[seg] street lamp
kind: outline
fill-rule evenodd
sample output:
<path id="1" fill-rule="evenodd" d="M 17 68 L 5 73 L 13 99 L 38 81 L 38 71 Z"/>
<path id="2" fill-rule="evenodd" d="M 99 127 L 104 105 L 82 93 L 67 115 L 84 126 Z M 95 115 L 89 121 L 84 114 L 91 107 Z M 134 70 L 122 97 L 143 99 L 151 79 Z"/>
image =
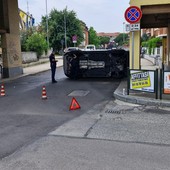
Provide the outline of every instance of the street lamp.
<path id="1" fill-rule="evenodd" d="M 46 1 L 46 26 L 47 40 L 47 46 L 49 50 L 49 42 L 48 29 L 48 17 L 47 4 L 47 0 Z"/>
<path id="2" fill-rule="evenodd" d="M 123 22 L 123 45 L 125 40 L 124 34 L 125 30 L 124 32 L 125 24 L 125 22 Z"/>

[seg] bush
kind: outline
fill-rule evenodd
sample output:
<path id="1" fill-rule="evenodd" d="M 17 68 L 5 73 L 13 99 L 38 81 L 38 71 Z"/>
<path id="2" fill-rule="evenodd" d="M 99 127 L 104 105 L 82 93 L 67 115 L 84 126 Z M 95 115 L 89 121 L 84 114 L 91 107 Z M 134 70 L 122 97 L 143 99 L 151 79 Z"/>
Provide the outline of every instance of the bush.
<path id="1" fill-rule="evenodd" d="M 152 54 L 153 53 L 154 55 L 154 48 L 156 48 L 158 43 L 162 41 L 161 40 L 158 36 L 157 38 L 152 38 L 148 41 L 149 53 L 150 54 Z"/>
<path id="2" fill-rule="evenodd" d="M 152 38 L 147 41 L 143 41 L 142 43 L 142 47 L 148 47 L 148 50 L 149 54 L 154 54 L 154 48 L 155 48 L 159 45 L 161 45 L 162 40 L 158 37 L 156 38 Z"/>
<path id="3" fill-rule="evenodd" d="M 142 41 L 142 47 L 148 47 L 148 42 L 144 41 L 143 43 Z"/>
<path id="4" fill-rule="evenodd" d="M 26 41 L 26 47 L 27 51 L 33 51 L 37 53 L 37 57 L 39 58 L 43 53 L 44 52 L 46 52 L 48 47 L 47 44 L 46 40 L 45 40 L 44 36 L 39 33 L 35 33 L 33 34 L 29 37 L 28 38 Z"/>

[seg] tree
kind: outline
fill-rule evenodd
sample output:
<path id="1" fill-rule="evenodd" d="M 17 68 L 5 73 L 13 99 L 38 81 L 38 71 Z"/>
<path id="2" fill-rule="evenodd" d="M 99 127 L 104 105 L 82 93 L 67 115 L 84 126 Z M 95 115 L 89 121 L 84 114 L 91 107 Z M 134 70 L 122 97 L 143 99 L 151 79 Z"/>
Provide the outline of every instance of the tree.
<path id="1" fill-rule="evenodd" d="M 147 41 L 149 50 L 149 54 L 154 54 L 154 47 L 155 49 L 158 45 L 159 44 L 163 41 L 158 37 L 154 38 L 156 37 L 154 37 L 152 38 Z"/>
<path id="2" fill-rule="evenodd" d="M 98 37 L 96 32 L 93 27 L 90 27 L 89 32 L 89 44 L 94 44 L 95 46 L 99 46 L 100 42 L 99 38 Z"/>
<path id="3" fill-rule="evenodd" d="M 43 53 L 45 51 L 47 51 L 47 43 L 44 37 L 44 36 L 39 33 L 33 33 L 31 36 L 30 35 L 26 41 L 26 47 L 27 51 L 33 51 L 37 53 L 37 57 L 39 58 Z"/>
<path id="4" fill-rule="evenodd" d="M 118 43 L 119 47 L 120 46 L 124 44 L 128 44 L 128 35 L 124 33 L 119 34 L 117 37 L 116 37 L 114 41 L 117 43 Z"/>
<path id="5" fill-rule="evenodd" d="M 105 46 L 105 44 L 108 44 L 110 40 L 110 38 L 108 37 L 104 37 L 100 36 L 98 37 L 99 39 L 100 45 Z"/>
<path id="6" fill-rule="evenodd" d="M 21 50 L 23 51 L 27 51 L 26 46 L 26 42 L 28 38 L 29 37 L 34 33 L 36 32 L 36 28 L 34 27 L 30 27 L 29 29 L 25 30 L 20 30 L 20 34 L 21 46 Z"/>
<path id="7" fill-rule="evenodd" d="M 147 41 L 149 38 L 149 36 L 145 33 L 144 33 L 141 38 L 141 42 Z"/>
<path id="8" fill-rule="evenodd" d="M 83 29 L 82 29 L 80 20 L 76 18 L 76 13 L 73 11 L 68 11 L 66 7 L 63 11 L 58 11 L 55 9 L 52 10 L 49 15 L 48 19 L 49 33 L 49 37 L 50 47 L 51 47 L 56 51 L 60 51 L 58 50 L 62 49 L 62 43 L 63 41 L 65 45 L 67 41 L 67 47 L 72 46 L 74 45 L 72 41 L 72 38 L 75 34 L 77 37 L 77 45 L 79 45 L 83 40 Z M 42 17 L 42 21 L 41 23 L 45 33 L 46 31 L 46 17 Z M 65 30 L 66 32 L 66 40 L 65 37 Z"/>

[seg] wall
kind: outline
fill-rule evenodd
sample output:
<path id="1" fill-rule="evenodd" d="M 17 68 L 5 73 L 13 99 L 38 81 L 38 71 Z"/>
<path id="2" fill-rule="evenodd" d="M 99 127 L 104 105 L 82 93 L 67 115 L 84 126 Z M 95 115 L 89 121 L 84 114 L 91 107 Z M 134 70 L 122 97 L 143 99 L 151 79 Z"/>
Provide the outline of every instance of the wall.
<path id="1" fill-rule="evenodd" d="M 37 56 L 35 52 L 23 52 L 21 53 L 22 57 L 22 62 L 23 64 L 37 61 L 37 59 L 38 61 Z"/>
<path id="2" fill-rule="evenodd" d="M 37 55 L 36 52 L 23 52 L 21 53 L 22 59 L 22 64 L 34 62 L 38 61 Z M 47 57 L 51 54 L 52 50 L 51 48 L 50 51 L 49 49 L 46 55 L 44 51 L 44 53 L 41 57 L 40 55 L 40 59 L 45 58 L 49 58 Z"/>

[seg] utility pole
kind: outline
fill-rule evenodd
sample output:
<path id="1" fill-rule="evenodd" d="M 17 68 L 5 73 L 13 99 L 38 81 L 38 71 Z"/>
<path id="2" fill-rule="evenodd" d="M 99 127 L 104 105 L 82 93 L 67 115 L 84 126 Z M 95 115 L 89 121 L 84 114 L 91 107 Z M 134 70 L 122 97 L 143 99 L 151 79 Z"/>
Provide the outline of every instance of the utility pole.
<path id="1" fill-rule="evenodd" d="M 27 10 L 26 23 L 26 27 L 27 31 L 29 27 L 29 20 L 28 22 L 29 16 L 29 9 L 28 0 L 27 3 Z"/>
<path id="2" fill-rule="evenodd" d="M 67 36 L 66 23 L 66 17 L 64 12 L 64 23 L 65 35 L 65 48 L 67 48 Z"/>
<path id="3" fill-rule="evenodd" d="M 27 0 L 27 13 L 29 13 L 29 9 L 28 2 Z"/>
<path id="4" fill-rule="evenodd" d="M 47 0 L 46 1 L 46 27 L 47 41 L 47 46 L 49 50 L 49 41 L 48 28 L 48 17 L 47 4 Z"/>

